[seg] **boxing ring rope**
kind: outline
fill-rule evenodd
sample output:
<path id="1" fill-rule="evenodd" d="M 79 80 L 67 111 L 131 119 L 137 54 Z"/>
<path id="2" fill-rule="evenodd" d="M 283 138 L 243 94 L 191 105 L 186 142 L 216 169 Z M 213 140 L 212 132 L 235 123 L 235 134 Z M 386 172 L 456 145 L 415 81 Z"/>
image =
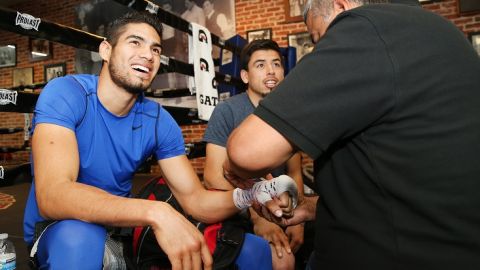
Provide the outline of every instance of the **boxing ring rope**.
<path id="1" fill-rule="evenodd" d="M 29 92 L 25 91 L 12 91 L 8 94 L 15 94 L 15 102 L 11 102 L 7 104 L 0 105 L 0 112 L 11 112 L 28 113 L 32 113 L 39 95 L 38 93 Z M 0 96 L 2 95 L 2 91 L 0 88 Z M 27 85 L 22 87 L 28 87 Z M 12 89 L 6 89 L 7 91 Z"/>
<path id="2" fill-rule="evenodd" d="M 25 128 L 16 127 L 14 128 L 0 128 L 0 134 L 12 134 L 17 133 L 25 130 L 23 129 Z"/>
<path id="3" fill-rule="evenodd" d="M 20 162 L 22 163 L 10 164 L 0 164 L 0 187 L 3 186 L 14 185 L 12 184 L 23 182 L 31 182 L 30 166 L 30 162 Z M 23 113 L 24 117 L 24 127 L 0 128 L 0 134 L 13 134 L 23 132 L 23 144 L 17 147 L 0 147 L 0 155 L 1 153 L 5 162 L 6 155 L 20 151 L 30 151 L 30 146 L 29 142 L 30 138 L 30 128 L 31 124 L 30 117 L 29 113 Z M 35 106 L 36 98 L 34 99 L 33 106 Z"/>
<path id="4" fill-rule="evenodd" d="M 0 6 L 0 29 L 30 37 L 43 39 L 67 45 L 72 47 L 96 52 L 100 43 L 104 38 L 100 36 L 71 27 L 41 19 L 6 8 Z M 180 27 L 180 30 L 191 33 L 188 28 L 190 24 L 185 20 L 164 10 L 148 1 L 142 0 L 136 1 L 114 0 L 137 11 L 150 11 L 155 10 L 155 13 L 162 22 L 173 27 Z M 32 112 L 38 95 L 37 93 L 30 93 L 21 91 L 17 91 L 18 95 L 16 104 L 9 104 L 0 106 L 0 111 L 9 112 Z M 161 65 L 158 74 L 164 73 L 175 72 L 190 76 L 194 76 L 193 65 L 162 55 L 161 56 Z M 200 123 L 203 121 L 193 119 L 190 112 L 185 113 L 185 109 L 190 110 L 189 108 L 180 108 L 164 106 L 174 117 L 178 117 L 180 125 Z M 215 71 L 215 80 L 219 83 L 242 88 L 244 83 L 238 78 Z M 228 49 L 238 53 L 240 49 L 212 34 L 212 42 L 222 48 Z M 181 89 L 181 91 L 165 91 L 167 97 L 190 96 L 188 89 Z M 33 89 L 43 87 L 45 83 L 23 86 L 11 88 L 7 90 L 15 90 L 25 87 Z M 189 115 L 187 120 L 183 119 L 185 114 Z M 26 30 L 21 24 L 29 26 Z M 152 96 L 153 94 L 147 92 L 147 96 Z"/>
<path id="5" fill-rule="evenodd" d="M 0 6 L 0 29 L 29 37 L 48 40 L 80 49 L 97 52 L 99 44 L 103 41 L 104 37 L 71 27 L 49 21 Z M 39 95 L 40 94 L 21 90 L 25 88 L 37 89 L 45 87 L 46 83 L 39 83 L 31 85 L 24 85 L 0 90 L 0 94 L 4 97 L 14 96 L 14 102 L 0 103 L 0 112 L 32 113 Z M 137 11 L 148 11 L 155 14 L 159 19 L 163 23 L 191 35 L 189 27 L 189 22 L 171 13 L 148 1 L 142 0 L 114 0 L 118 3 Z M 186 63 L 161 54 L 161 66 L 157 74 L 175 72 L 190 76 L 195 76 L 192 64 Z M 195 119 L 196 115 L 188 108 L 164 106 L 177 121 L 179 125 L 202 123 L 203 121 Z M 241 79 L 215 71 L 215 80 L 220 83 L 237 87 L 244 87 Z M 239 55 L 241 49 L 211 33 L 212 43 L 220 48 L 232 51 L 235 55 Z M 204 156 L 205 145 L 201 143 L 190 143 L 185 145 L 188 158 Z M 0 176 L 9 178 L 21 171 L 29 168 L 28 163 L 23 163 L 18 166 L 14 166 L 10 168 L 0 166 Z M 23 150 L 28 150 L 28 139 L 21 147 L 0 147 L 0 153 L 10 153 Z M 188 89 L 180 89 L 180 91 L 164 91 L 164 97 L 174 97 L 191 95 Z M 11 134 L 25 130 L 25 128 L 0 128 L 0 134 Z"/>
<path id="6" fill-rule="evenodd" d="M 30 37 L 43 39 L 59 43 L 80 49 L 85 49 L 90 51 L 97 52 L 99 44 L 103 41 L 104 37 L 90 33 L 71 27 L 41 19 L 36 28 L 29 29 L 25 29 L 17 25 L 17 19 L 21 13 L 4 7 L 0 7 L 0 29 Z M 161 58 L 161 66 L 159 73 L 175 72 L 190 76 L 194 76 L 193 68 L 192 64 L 187 63 L 162 55 Z M 160 21 L 165 18 L 165 24 L 169 24 L 175 27 L 177 23 L 182 27 L 181 31 L 189 27 L 184 25 L 189 23 L 169 12 L 165 11 L 157 6 Z M 216 72 L 216 78 L 218 83 L 232 84 L 238 86 L 242 86 L 243 82 L 238 78 Z M 229 42 L 224 46 L 220 45 L 223 43 L 219 37 L 212 34 L 212 38 L 220 47 L 238 52 L 239 48 L 233 49 Z M 144 5 L 135 5 L 137 11 L 146 11 L 139 8 Z M 114 0 L 120 3 L 125 2 L 121 0 Z M 83 43 L 78 43 L 79 39 Z M 141 3 L 139 1 L 134 3 Z M 149 1 L 142 1 L 147 3 Z"/>
<path id="7" fill-rule="evenodd" d="M 103 39 L 102 37 L 83 31 L 74 28 L 51 22 L 42 19 L 37 26 L 30 29 L 26 29 L 19 26 L 17 19 L 19 12 L 8 9 L 9 8 L 0 7 L 0 29 L 26 36 L 43 39 L 59 43 L 73 47 L 93 51 L 98 51 L 98 46 Z M 82 44 L 77 43 L 78 40 L 82 40 Z"/>
<path id="8" fill-rule="evenodd" d="M 112 0 L 118 3 L 131 8 L 137 11 L 148 11 L 157 15 L 158 18 L 164 23 L 188 34 L 192 34 L 189 24 L 189 22 L 178 16 L 174 14 L 164 10 L 157 5 L 149 1 L 145 0 Z M 216 35 L 211 33 L 212 44 L 224 49 L 231 51 L 236 55 L 240 55 L 241 49 L 234 44 L 229 41 L 225 41 Z"/>

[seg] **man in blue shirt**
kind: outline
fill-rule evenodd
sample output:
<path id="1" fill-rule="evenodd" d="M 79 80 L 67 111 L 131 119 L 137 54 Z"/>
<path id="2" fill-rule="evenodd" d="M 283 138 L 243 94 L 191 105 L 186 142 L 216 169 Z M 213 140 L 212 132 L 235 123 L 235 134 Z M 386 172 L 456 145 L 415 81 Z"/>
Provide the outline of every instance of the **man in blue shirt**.
<path id="1" fill-rule="evenodd" d="M 160 66 L 161 42 L 161 24 L 153 14 L 129 13 L 115 21 L 110 28 L 106 38 L 98 48 L 103 64 L 99 77 L 88 75 L 76 75 L 52 80 L 44 89 L 37 103 L 33 124 L 32 151 L 34 181 L 29 196 L 25 213 L 24 229 L 26 242 L 36 250 L 41 269 L 98 269 L 102 267 L 106 234 L 105 226 L 151 226 L 160 246 L 168 256 L 174 269 L 211 269 L 212 259 L 202 235 L 193 225 L 167 203 L 130 198 L 131 179 L 139 165 L 152 154 L 157 158 L 159 166 L 173 193 L 188 214 L 203 222 L 217 222 L 239 211 L 239 207 L 246 207 L 249 203 L 244 195 L 249 191 L 209 192 L 204 189 L 185 155 L 181 130 L 170 115 L 158 104 L 144 98 L 143 91 L 149 87 Z M 43 233 L 38 242 L 33 243 L 34 228 L 37 223 L 46 220 L 56 220 Z M 272 211 L 279 210 L 279 204 L 270 203 Z"/>

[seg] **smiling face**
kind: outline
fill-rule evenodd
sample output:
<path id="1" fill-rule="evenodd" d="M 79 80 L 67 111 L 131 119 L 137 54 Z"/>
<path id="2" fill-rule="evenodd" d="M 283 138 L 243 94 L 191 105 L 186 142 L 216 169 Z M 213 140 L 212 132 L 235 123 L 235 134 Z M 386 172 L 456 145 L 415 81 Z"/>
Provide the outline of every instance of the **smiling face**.
<path id="1" fill-rule="evenodd" d="M 241 77 L 244 83 L 248 84 L 247 92 L 253 103 L 256 104 L 261 99 L 270 93 L 284 77 L 284 68 L 283 68 L 280 55 L 274 50 L 262 50 L 264 49 L 256 51 L 252 54 L 248 63 L 248 70 L 243 69 L 241 72 Z"/>
<path id="2" fill-rule="evenodd" d="M 138 94 L 149 88 L 160 67 L 160 56 L 161 52 L 160 37 L 154 28 L 147 24 L 143 23 L 132 23 L 124 26 L 124 28 L 111 52 L 107 60 L 108 68 L 112 81 L 118 86 L 133 94 Z"/>

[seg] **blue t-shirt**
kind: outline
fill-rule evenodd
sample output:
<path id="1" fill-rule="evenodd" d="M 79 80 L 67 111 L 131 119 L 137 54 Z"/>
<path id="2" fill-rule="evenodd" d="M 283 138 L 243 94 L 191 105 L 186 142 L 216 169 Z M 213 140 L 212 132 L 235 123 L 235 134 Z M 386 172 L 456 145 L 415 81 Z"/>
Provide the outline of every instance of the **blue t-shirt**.
<path id="1" fill-rule="evenodd" d="M 155 155 L 157 159 L 164 159 L 185 154 L 184 142 L 181 130 L 169 113 L 157 103 L 147 99 L 143 95 L 139 96 L 128 115 L 119 117 L 111 113 L 102 105 L 97 96 L 97 87 L 98 77 L 94 75 L 73 75 L 52 80 L 43 90 L 36 104 L 35 113 L 32 124 L 32 133 L 38 123 L 49 123 L 59 125 L 73 130 L 76 135 L 80 160 L 79 172 L 77 182 L 86 184 L 100 188 L 112 194 L 126 197 L 130 195 L 132 177 L 139 166 L 151 155 Z M 35 223 L 44 220 L 39 214 L 35 194 L 35 185 L 32 184 L 25 211 L 24 224 L 25 241 L 31 244 Z"/>

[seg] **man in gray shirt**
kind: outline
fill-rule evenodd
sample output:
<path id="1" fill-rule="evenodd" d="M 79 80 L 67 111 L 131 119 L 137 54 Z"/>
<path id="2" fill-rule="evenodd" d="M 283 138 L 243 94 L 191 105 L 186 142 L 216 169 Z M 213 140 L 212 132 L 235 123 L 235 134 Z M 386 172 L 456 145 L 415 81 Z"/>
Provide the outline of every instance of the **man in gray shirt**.
<path id="1" fill-rule="evenodd" d="M 284 70 L 280 50 L 276 42 L 267 39 L 251 41 L 242 51 L 241 58 L 241 78 L 247 86 L 246 92 L 236 95 L 217 105 L 210 119 L 203 139 L 207 144 L 204 180 L 207 187 L 216 189 L 229 190 L 235 188 L 224 178 L 222 165 L 227 158 L 226 145 L 229 135 L 246 117 L 252 113 L 262 99 L 271 92 L 284 77 Z M 289 227 L 285 230 L 261 217 L 252 209 L 250 209 L 250 217 L 255 234 L 262 237 L 271 244 L 273 269 L 293 269 L 295 264 L 294 252 L 298 250 L 303 242 L 303 224 Z M 271 172 L 274 177 L 284 174 L 288 175 L 294 179 L 299 189 L 300 200 L 303 194 L 303 184 L 301 172 L 301 155 L 297 153 L 282 166 Z"/>

